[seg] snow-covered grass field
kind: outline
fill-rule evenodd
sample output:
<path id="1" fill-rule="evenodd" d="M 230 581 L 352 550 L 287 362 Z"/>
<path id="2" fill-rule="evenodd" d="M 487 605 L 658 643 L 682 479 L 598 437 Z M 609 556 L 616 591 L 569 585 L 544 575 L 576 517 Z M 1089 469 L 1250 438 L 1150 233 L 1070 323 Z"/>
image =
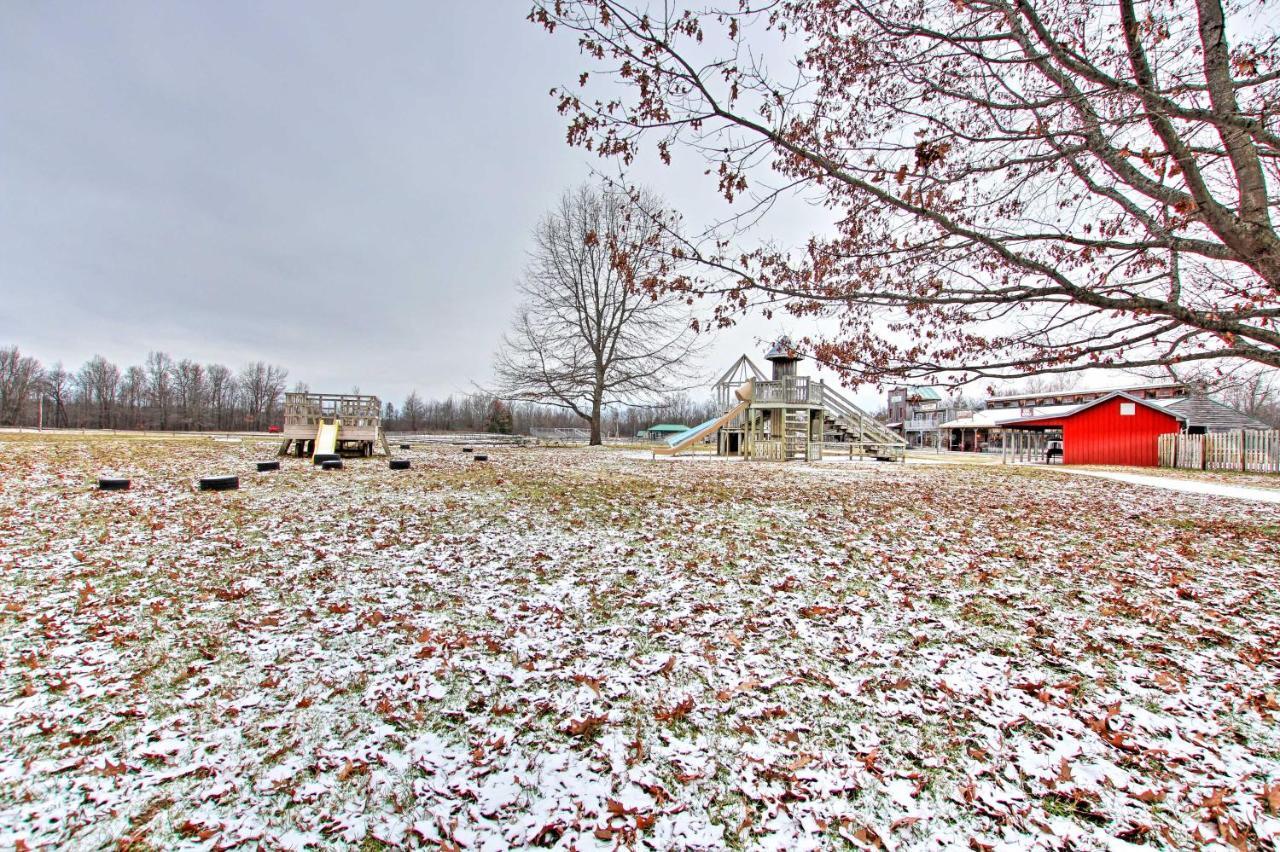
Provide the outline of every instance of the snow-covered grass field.
<path id="1" fill-rule="evenodd" d="M 516 847 L 611 848 L 991 848 L 1263 847 L 1280 835 L 1280 507 L 1137 488 L 1120 482 L 1001 467 L 653 461 L 610 450 L 492 450 L 487 465 L 444 447 L 412 452 L 414 470 L 396 473 L 374 458 L 328 473 L 291 458 L 279 474 L 249 473 L 273 444 L 18 437 L 0 441 L 0 848 Z M 195 476 L 241 472 L 240 492 L 197 493 Z M 135 476 L 134 491 L 99 494 L 90 483 L 103 470 Z"/>

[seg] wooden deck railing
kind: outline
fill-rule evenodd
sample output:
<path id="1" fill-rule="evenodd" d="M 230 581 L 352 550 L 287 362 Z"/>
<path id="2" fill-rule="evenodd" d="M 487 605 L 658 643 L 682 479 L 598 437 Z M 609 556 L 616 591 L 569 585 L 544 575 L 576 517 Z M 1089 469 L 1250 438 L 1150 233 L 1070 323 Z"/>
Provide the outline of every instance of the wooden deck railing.
<path id="1" fill-rule="evenodd" d="M 764 403 L 788 403 L 821 405 L 823 401 L 823 383 L 801 376 L 789 376 L 779 380 L 756 382 L 753 402 Z"/>
<path id="2" fill-rule="evenodd" d="M 376 434 L 380 426 L 382 410 L 379 398 L 371 395 L 341 394 L 322 394 L 289 392 L 285 394 L 284 409 L 284 437 L 303 437 L 314 434 L 321 421 L 340 420 L 345 434 L 363 436 L 369 433 Z"/>

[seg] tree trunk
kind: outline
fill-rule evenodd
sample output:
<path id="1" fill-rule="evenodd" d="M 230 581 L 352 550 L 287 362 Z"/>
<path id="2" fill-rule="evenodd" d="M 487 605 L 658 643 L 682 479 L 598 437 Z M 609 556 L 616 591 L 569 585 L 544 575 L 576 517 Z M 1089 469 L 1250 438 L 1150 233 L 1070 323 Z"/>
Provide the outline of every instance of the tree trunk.
<path id="1" fill-rule="evenodd" d="M 592 405 L 592 409 L 590 421 L 590 435 L 589 446 L 598 446 L 602 444 L 602 431 L 601 427 L 602 415 L 602 407 L 600 393 L 593 396 Z"/>

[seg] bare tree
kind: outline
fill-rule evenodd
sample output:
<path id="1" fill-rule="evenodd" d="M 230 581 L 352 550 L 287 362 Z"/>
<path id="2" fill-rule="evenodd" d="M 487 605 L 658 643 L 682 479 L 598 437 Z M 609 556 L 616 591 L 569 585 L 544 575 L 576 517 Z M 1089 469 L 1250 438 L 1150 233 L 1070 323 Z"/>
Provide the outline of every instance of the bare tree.
<path id="1" fill-rule="evenodd" d="M 41 376 L 41 364 L 34 357 L 22 355 L 17 345 L 0 348 L 0 423 L 19 425 L 26 403 L 37 390 L 37 383 Z"/>
<path id="2" fill-rule="evenodd" d="M 83 365 L 77 376 L 77 381 L 83 401 L 94 413 L 94 420 L 98 428 L 112 428 L 114 424 L 114 416 L 117 392 L 122 376 L 118 367 L 100 355 L 96 355 Z"/>
<path id="3" fill-rule="evenodd" d="M 279 405 L 286 386 L 287 370 L 277 365 L 269 365 L 260 360 L 247 365 L 241 371 L 239 377 L 239 387 L 249 428 L 261 430 Z"/>
<path id="4" fill-rule="evenodd" d="M 222 364 L 212 363 L 206 366 L 206 372 L 208 391 L 208 403 L 213 419 L 214 429 L 227 429 L 230 424 L 230 413 L 233 408 L 238 391 L 236 381 L 229 368 Z"/>
<path id="5" fill-rule="evenodd" d="M 207 393 L 205 369 L 202 365 L 189 359 L 182 359 L 173 370 L 175 395 L 182 417 L 184 429 L 199 430 L 204 424 L 206 397 Z"/>
<path id="6" fill-rule="evenodd" d="M 1276 20 L 1261 0 L 1200 0 L 1079 2 L 1075 0 L 957 0 L 729 3 L 721 11 L 615 0 L 536 1 L 530 18 L 550 31 L 570 34 L 590 73 L 552 92 L 569 120 L 569 141 L 629 165 L 647 139 L 667 161 L 679 150 L 703 158 L 726 201 L 751 200 L 700 234 L 678 233 L 680 257 L 699 262 L 702 273 L 672 283 L 718 297 L 715 317 L 725 324 L 753 305 L 838 318 L 840 332 L 807 341 L 814 354 L 853 381 L 949 374 L 957 380 L 1073 371 L 1087 367 L 1126 369 L 1236 358 L 1280 366 L 1280 241 L 1270 217 L 1280 200 L 1280 54 Z M 744 250 L 744 226 L 767 218 L 779 199 L 792 192 L 829 210 L 833 226 L 794 248 L 758 242 Z"/>
<path id="7" fill-rule="evenodd" d="M 72 377 L 64 368 L 60 360 L 44 372 L 43 383 L 44 391 L 51 402 L 53 426 L 58 427 L 64 427 L 70 424 L 66 405 L 70 398 Z"/>
<path id="8" fill-rule="evenodd" d="M 632 216 L 626 195 L 584 186 L 566 193 L 536 228 L 530 262 L 519 286 L 525 301 L 496 358 L 497 395 L 509 400 L 531 401 L 565 408 L 589 423 L 592 445 L 601 443 L 602 412 L 608 404 L 653 402 L 673 382 L 688 375 L 696 346 L 684 295 L 658 291 L 658 277 L 668 272 L 668 251 L 661 232 L 648 217 Z M 656 209 L 658 201 L 645 193 L 640 200 Z"/>
<path id="9" fill-rule="evenodd" d="M 413 432 L 419 431 L 425 417 L 425 409 L 422 401 L 415 390 L 409 393 L 402 405 L 400 414 L 404 427 Z"/>
<path id="10" fill-rule="evenodd" d="M 1194 376 L 1187 379 L 1188 383 L 1214 393 L 1221 400 L 1237 410 L 1264 422 L 1274 428 L 1280 428 L 1280 371 L 1269 369 L 1247 369 L 1239 371 L 1237 375 L 1223 377 L 1215 376 Z"/>
<path id="11" fill-rule="evenodd" d="M 173 390 L 173 362 L 171 356 L 164 352 L 154 351 L 148 354 L 145 364 L 148 380 L 148 400 L 159 418 L 156 424 L 162 430 L 169 429 L 169 417 L 172 404 Z"/>
<path id="12" fill-rule="evenodd" d="M 144 428 L 142 408 L 147 398 L 148 380 L 146 371 L 142 366 L 134 365 L 126 368 L 119 390 L 119 402 L 124 412 L 124 425 L 128 428 Z"/>

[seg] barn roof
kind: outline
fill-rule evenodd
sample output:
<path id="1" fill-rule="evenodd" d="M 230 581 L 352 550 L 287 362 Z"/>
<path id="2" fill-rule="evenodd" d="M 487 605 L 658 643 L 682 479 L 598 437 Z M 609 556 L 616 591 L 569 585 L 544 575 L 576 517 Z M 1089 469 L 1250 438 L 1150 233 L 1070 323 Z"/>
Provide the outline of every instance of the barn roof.
<path id="1" fill-rule="evenodd" d="M 1242 430 L 1264 430 L 1269 428 L 1267 424 L 1257 419 L 1215 400 L 1204 394 L 1195 394 L 1188 397 L 1163 402 L 1163 406 L 1166 410 L 1183 416 L 1190 428 L 1201 427 L 1210 432 L 1218 432 Z"/>
<path id="2" fill-rule="evenodd" d="M 1008 427 L 1027 425 L 1049 426 L 1113 399 L 1118 398 L 1145 406 L 1156 411 L 1184 421 L 1188 418 L 1184 415 L 1173 411 L 1150 400 L 1143 399 L 1122 391 L 1115 391 L 1102 397 L 1074 406 L 1053 407 L 1067 409 L 1059 412 L 1045 412 L 1032 416 L 1007 421 L 1001 425 Z"/>

